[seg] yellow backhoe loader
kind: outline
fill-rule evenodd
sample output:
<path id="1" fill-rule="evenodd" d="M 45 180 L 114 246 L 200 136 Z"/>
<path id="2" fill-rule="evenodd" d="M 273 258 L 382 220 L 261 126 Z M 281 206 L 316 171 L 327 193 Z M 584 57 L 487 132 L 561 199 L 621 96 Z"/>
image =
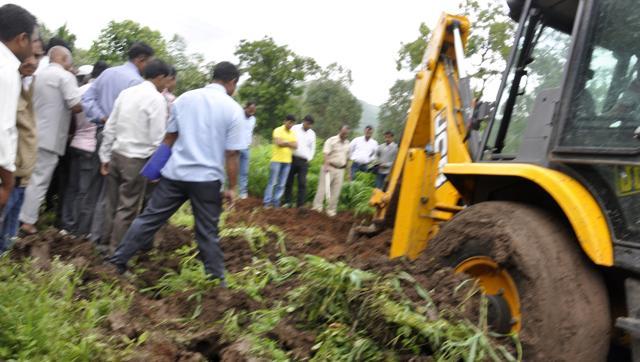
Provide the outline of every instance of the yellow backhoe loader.
<path id="1" fill-rule="evenodd" d="M 443 14 L 435 28 L 416 79 L 412 102 L 394 165 L 383 190 L 375 190 L 370 203 L 377 209 L 371 225 L 356 228 L 358 233 L 376 233 L 387 227 L 393 227 L 390 257 L 417 258 L 420 253 L 432 253 L 435 262 L 477 278 L 489 302 L 489 321 L 495 333 L 519 332 L 527 361 L 596 361 L 628 359 L 640 360 L 640 281 L 640 165 L 640 2 L 629 0 L 509 0 L 510 15 L 518 24 L 513 46 L 494 105 L 473 102 L 464 51 L 471 26 L 465 17 Z M 627 343 L 627 356 L 611 357 L 612 339 Z"/>

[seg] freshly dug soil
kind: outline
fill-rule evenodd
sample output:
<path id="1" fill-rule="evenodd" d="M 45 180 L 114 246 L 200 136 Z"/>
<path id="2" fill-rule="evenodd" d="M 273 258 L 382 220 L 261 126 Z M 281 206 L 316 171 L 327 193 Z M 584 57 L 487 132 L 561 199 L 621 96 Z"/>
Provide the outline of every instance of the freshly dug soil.
<path id="1" fill-rule="evenodd" d="M 240 340 L 231 343 L 223 342 L 217 323 L 228 310 L 247 311 L 269 308 L 271 299 L 281 298 L 294 287 L 286 282 L 277 286 L 270 284 L 262 292 L 265 300 L 258 302 L 242 292 L 216 287 L 204 293 L 199 301 L 185 293 L 163 298 L 148 292 L 142 294 L 141 289 L 152 286 L 169 270 L 179 270 L 179 258 L 172 252 L 195 239 L 191 230 L 166 225 L 157 233 L 154 251 L 140 255 L 132 261 L 135 278 L 131 280 L 120 276 L 107 264 L 91 242 L 67 236 L 60 236 L 54 228 L 20 240 L 14 247 L 11 257 L 18 259 L 31 256 L 38 259 L 42 268 L 47 268 L 54 256 L 85 269 L 84 278 L 87 282 L 98 279 L 118 282 L 125 290 L 131 290 L 134 295 L 129 311 L 111 314 L 104 324 L 104 332 L 133 339 L 146 332 L 150 335 L 133 355 L 132 360 L 152 361 L 240 361 L 247 360 L 248 341 Z M 358 220 L 347 212 L 331 218 L 323 214 L 304 209 L 262 209 L 260 200 L 250 199 L 236 202 L 226 221 L 227 226 L 256 225 L 265 227 L 275 226 L 285 232 L 287 254 L 296 256 L 317 255 L 332 261 L 343 261 L 354 267 L 374 271 L 379 274 L 405 272 L 412 276 L 423 289 L 429 291 L 431 297 L 440 310 L 430 311 L 435 314 L 444 310 L 454 310 L 467 299 L 473 283 L 465 288 L 456 288 L 466 279 L 453 273 L 451 269 L 435 269 L 426 256 L 415 261 L 402 259 L 388 260 L 388 254 L 392 233 L 388 230 L 374 237 L 364 237 L 352 243 L 346 243 L 349 230 Z M 281 349 L 290 351 L 293 357 L 302 360 L 310 358 L 316 336 L 313 332 L 301 330 L 295 320 L 284 318 L 267 336 L 279 342 Z M 220 243 L 225 254 L 225 266 L 229 272 L 238 272 L 251 263 L 252 253 L 246 240 L 239 237 L 221 239 Z M 414 286 L 407 282 L 405 293 L 412 301 L 423 301 Z M 263 251 L 272 258 L 280 252 L 275 242 L 267 244 Z M 461 317 L 474 321 L 477 308 L 469 308 Z M 407 355 L 407 360 L 428 360 L 423 356 Z M 201 307 L 198 314 L 194 314 L 198 303 Z M 275 233 L 268 238 L 277 239 Z"/>

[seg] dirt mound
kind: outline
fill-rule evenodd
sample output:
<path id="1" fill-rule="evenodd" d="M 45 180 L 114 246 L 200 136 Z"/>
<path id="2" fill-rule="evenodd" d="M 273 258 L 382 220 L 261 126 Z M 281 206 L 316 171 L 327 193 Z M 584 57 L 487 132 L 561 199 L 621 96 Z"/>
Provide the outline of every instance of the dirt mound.
<path id="1" fill-rule="evenodd" d="M 219 323 L 228 311 L 247 312 L 276 308 L 272 301 L 286 300 L 289 292 L 298 286 L 294 280 L 268 284 L 261 290 L 262 300 L 256 300 L 244 292 L 216 287 L 196 296 L 188 291 L 175 293 L 169 297 L 163 297 L 152 291 L 140 292 L 146 288 L 153 286 L 169 271 L 179 272 L 181 259 L 176 250 L 192 243 L 194 236 L 192 230 L 165 225 L 156 236 L 153 250 L 137 256 L 132 262 L 135 279 L 128 279 L 117 275 L 91 243 L 85 240 L 61 235 L 53 228 L 19 241 L 12 250 L 12 257 L 18 259 L 29 256 L 39 258 L 45 268 L 52 258 L 57 257 L 83 268 L 85 280 L 113 280 L 134 294 L 129 310 L 111 314 L 105 322 L 105 329 L 116 337 L 125 336 L 133 341 L 147 332 L 147 339 L 136 351 L 134 360 L 177 361 L 219 360 L 226 361 L 247 360 L 251 344 L 243 339 L 227 342 L 223 339 Z M 399 278 L 409 299 L 417 304 L 425 304 L 425 290 L 436 305 L 424 312 L 435 319 L 444 310 L 454 310 L 469 298 L 473 285 L 469 284 L 467 288 L 458 288 L 465 279 L 449 270 L 435 270 L 423 259 L 412 261 L 401 259 L 389 261 L 388 256 L 392 235 L 390 229 L 372 237 L 363 237 L 352 243 L 346 242 L 350 228 L 359 221 L 350 214 L 342 213 L 332 218 L 327 215 L 304 209 L 262 209 L 260 200 L 249 199 L 236 202 L 226 221 L 227 227 L 250 226 L 262 226 L 268 240 L 259 251 L 275 262 L 282 251 L 278 241 L 282 235 L 267 227 L 275 226 L 284 232 L 287 255 L 302 257 L 307 254 L 320 256 L 331 261 L 343 261 L 355 268 L 374 271 L 379 274 L 404 273 L 410 277 Z M 287 316 L 280 320 L 266 335 L 296 359 L 305 360 L 312 356 L 317 333 L 303 329 L 294 318 Z M 256 251 L 242 234 L 221 238 L 220 243 L 225 255 L 225 267 L 233 274 L 252 264 Z M 386 325 L 380 324 L 377 328 L 382 339 L 387 339 Z M 475 319 L 475 311 L 469 311 L 463 318 Z M 241 328 L 248 327 L 240 321 Z M 420 358 L 413 355 L 406 359 Z"/>

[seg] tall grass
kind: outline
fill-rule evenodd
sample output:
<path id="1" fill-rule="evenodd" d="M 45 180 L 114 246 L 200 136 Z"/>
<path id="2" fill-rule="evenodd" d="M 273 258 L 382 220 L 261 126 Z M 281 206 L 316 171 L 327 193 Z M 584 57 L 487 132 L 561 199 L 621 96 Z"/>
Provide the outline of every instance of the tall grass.
<path id="1" fill-rule="evenodd" d="M 128 349 L 121 342 L 107 337 L 98 329 L 106 318 L 113 310 L 127 310 L 130 299 L 121 289 L 103 282 L 82 285 L 82 273 L 73 266 L 55 260 L 48 271 L 40 270 L 31 259 L 18 264 L 5 257 L 0 259 L 0 360 L 65 361 L 93 361 L 118 360 L 124 357 L 122 350 Z"/>

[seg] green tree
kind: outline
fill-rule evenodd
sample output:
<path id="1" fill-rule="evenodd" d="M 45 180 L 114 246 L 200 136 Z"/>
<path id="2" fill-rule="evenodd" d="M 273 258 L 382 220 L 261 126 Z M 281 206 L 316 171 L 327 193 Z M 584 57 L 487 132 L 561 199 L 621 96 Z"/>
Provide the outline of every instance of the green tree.
<path id="1" fill-rule="evenodd" d="M 71 32 L 68 28 L 66 22 L 65 24 L 61 26 L 53 32 L 53 36 L 54 36 L 63 40 L 67 43 L 72 51 L 74 51 L 75 47 L 76 35 L 72 33 Z"/>
<path id="2" fill-rule="evenodd" d="M 468 39 L 466 50 L 466 54 L 471 64 L 471 72 L 472 84 L 476 97 L 483 97 L 486 86 L 490 83 L 499 79 L 506 65 L 515 32 L 515 24 L 508 16 L 508 10 L 503 2 L 480 0 L 465 0 L 460 7 L 461 13 L 466 15 L 471 23 L 471 33 Z M 491 93 L 491 97 L 496 96 Z"/>
<path id="3" fill-rule="evenodd" d="M 38 24 L 38 30 L 40 38 L 43 42 L 45 47 L 50 38 L 53 36 L 53 32 L 43 23 Z"/>
<path id="4" fill-rule="evenodd" d="M 190 90 L 202 87 L 208 83 L 212 67 L 216 63 L 205 63 L 205 58 L 201 53 L 187 54 L 186 49 L 186 41 L 180 36 L 176 34 L 168 43 L 168 50 L 170 61 L 175 67 L 178 73 L 175 94 L 178 95 Z"/>
<path id="5" fill-rule="evenodd" d="M 477 97 L 483 97 L 487 85 L 499 79 L 506 65 L 506 60 L 509 54 L 515 25 L 507 15 L 507 10 L 503 4 L 486 0 L 465 0 L 460 7 L 460 12 L 468 17 L 471 23 L 471 30 L 466 49 L 466 58 L 470 63 L 470 74 L 473 90 Z M 399 80 L 390 88 L 388 100 L 380 107 L 380 129 L 402 130 L 410 104 L 414 82 L 413 80 Z M 424 54 L 426 50 L 431 32 L 427 24 L 420 24 L 418 37 L 411 42 L 401 43 L 396 64 L 396 69 L 414 72 L 421 67 Z"/>
<path id="6" fill-rule="evenodd" d="M 357 127 L 362 114 L 362 106 L 358 100 L 349 90 L 345 85 L 338 81 L 324 78 L 309 83 L 302 106 L 302 114 L 311 114 L 316 121 L 314 126 L 319 138 L 326 138 L 337 133 L 341 125 L 347 124 L 354 129 Z"/>
<path id="7" fill-rule="evenodd" d="M 398 71 L 405 70 L 415 71 L 421 63 L 424 54 L 426 50 L 431 31 L 425 23 L 421 23 L 419 27 L 419 36 L 413 41 L 406 43 L 401 43 L 401 45 L 396 62 L 396 68 Z"/>
<path id="8" fill-rule="evenodd" d="M 116 64 L 127 60 L 127 52 L 133 43 L 139 41 L 144 42 L 153 48 L 157 57 L 161 59 L 168 59 L 167 43 L 159 31 L 151 30 L 148 26 L 143 26 L 136 22 L 129 20 L 125 20 L 121 22 L 111 21 L 100 33 L 99 37 L 93 43 L 89 51 L 93 58 L 104 60 L 111 64 Z"/>
<path id="9" fill-rule="evenodd" d="M 308 83 L 302 98 L 300 114 L 311 114 L 316 121 L 314 128 L 320 138 L 326 138 L 337 133 L 340 126 L 347 124 L 353 129 L 357 128 L 362 114 L 362 106 L 356 97 L 352 94 L 348 88 L 353 82 L 350 70 L 336 63 L 333 63 L 318 72 L 319 78 Z"/>
<path id="10" fill-rule="evenodd" d="M 263 39 L 255 41 L 242 40 L 234 53 L 240 59 L 240 67 L 242 71 L 248 73 L 249 77 L 241 86 L 239 90 L 239 95 L 242 100 L 253 100 L 257 102 L 258 108 L 257 117 L 258 121 L 257 132 L 264 136 L 269 136 L 272 129 L 281 123 L 285 116 L 299 108 L 296 96 L 302 95 L 303 87 L 302 82 L 309 76 L 318 72 L 319 68 L 313 59 L 297 55 L 286 46 L 277 45 L 271 37 L 264 37 Z"/>
<path id="11" fill-rule="evenodd" d="M 397 80 L 389 91 L 389 99 L 380 107 L 379 116 L 379 125 L 377 133 L 379 137 L 387 130 L 394 132 L 398 140 L 403 129 L 405 120 L 410 106 L 410 101 L 414 86 L 414 82 L 413 78 L 408 80 Z"/>

